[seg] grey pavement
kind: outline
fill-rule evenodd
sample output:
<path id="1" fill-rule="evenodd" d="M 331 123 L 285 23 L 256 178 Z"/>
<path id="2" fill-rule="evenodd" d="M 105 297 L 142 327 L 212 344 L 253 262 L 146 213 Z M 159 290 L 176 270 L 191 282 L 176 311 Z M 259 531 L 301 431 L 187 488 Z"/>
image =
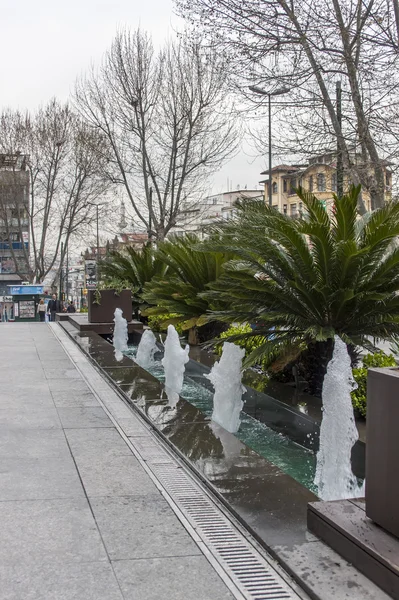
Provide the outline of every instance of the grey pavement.
<path id="1" fill-rule="evenodd" d="M 85 374 L 94 369 L 77 350 L 78 370 L 54 334 L 55 325 L 35 323 L 1 323 L 0 328 L 0 583 L 0 600 L 233 600 L 232 594 L 177 517 L 103 408 L 98 399 L 107 400 L 107 409 L 127 436 L 137 438 L 150 455 L 154 444 L 150 431 L 126 406 L 105 381 L 98 379 L 94 393 Z"/>

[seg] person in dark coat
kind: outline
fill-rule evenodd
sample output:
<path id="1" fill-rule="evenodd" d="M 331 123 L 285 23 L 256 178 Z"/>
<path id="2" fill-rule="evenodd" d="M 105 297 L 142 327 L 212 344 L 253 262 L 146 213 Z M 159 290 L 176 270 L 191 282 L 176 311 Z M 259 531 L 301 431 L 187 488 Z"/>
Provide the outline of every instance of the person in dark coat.
<path id="1" fill-rule="evenodd" d="M 60 300 L 57 299 L 57 295 L 53 294 L 51 299 L 48 303 L 48 313 L 50 316 L 50 320 L 55 322 L 56 318 L 55 317 L 57 312 L 61 312 L 62 310 L 61 304 Z"/>
<path id="2" fill-rule="evenodd" d="M 68 313 L 75 313 L 76 311 L 76 309 L 74 305 L 72 300 L 71 300 L 68 305 L 67 310 Z"/>

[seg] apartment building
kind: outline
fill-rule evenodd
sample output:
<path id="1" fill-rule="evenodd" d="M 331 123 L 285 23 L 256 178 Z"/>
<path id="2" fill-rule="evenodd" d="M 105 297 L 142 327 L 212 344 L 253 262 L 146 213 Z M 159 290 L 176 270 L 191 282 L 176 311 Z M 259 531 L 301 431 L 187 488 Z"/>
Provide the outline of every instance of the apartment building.
<path id="1" fill-rule="evenodd" d="M 14 154 L 0 154 L 0 295 L 8 295 L 8 285 L 16 285 L 27 278 L 29 269 L 29 173 L 26 167 L 26 156 L 19 153 Z"/>
<path id="2" fill-rule="evenodd" d="M 236 201 L 248 199 L 264 199 L 264 191 L 259 189 L 245 190 L 236 189 L 238 190 L 220 193 L 209 196 L 194 205 L 188 202 L 182 204 L 176 227 L 171 230 L 171 234 L 183 235 L 185 233 L 194 233 L 202 239 L 206 236 L 207 227 L 218 220 L 231 218 L 234 213 Z"/>
<path id="3" fill-rule="evenodd" d="M 327 210 L 331 209 L 333 202 L 333 195 L 337 190 L 336 155 L 332 152 L 327 152 L 309 160 L 307 164 L 291 165 L 284 164 L 272 167 L 272 205 L 281 212 L 293 217 L 299 216 L 302 210 L 302 202 L 295 192 L 296 187 L 300 186 L 316 195 L 318 199 L 324 202 Z M 385 182 L 385 191 L 387 201 L 391 199 L 392 173 L 389 167 L 389 163 L 383 163 Z M 371 210 L 370 197 L 367 190 L 363 190 L 363 197 L 367 210 Z M 264 185 L 265 198 L 269 198 L 269 182 L 268 178 L 260 182 Z M 348 179 L 344 177 L 344 188 L 348 186 Z M 269 171 L 263 171 L 261 175 L 269 175 Z"/>

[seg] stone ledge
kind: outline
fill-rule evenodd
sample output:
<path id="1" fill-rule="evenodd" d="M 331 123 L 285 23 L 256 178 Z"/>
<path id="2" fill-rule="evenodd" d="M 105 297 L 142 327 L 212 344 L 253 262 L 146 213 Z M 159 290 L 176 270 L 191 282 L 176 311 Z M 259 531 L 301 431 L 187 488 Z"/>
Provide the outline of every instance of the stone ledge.
<path id="1" fill-rule="evenodd" d="M 315 502 L 308 505 L 307 521 L 309 530 L 321 539 L 386 592 L 395 600 L 399 600 L 399 540 L 389 534 L 366 517 L 364 500 L 344 500 L 331 502 Z"/>

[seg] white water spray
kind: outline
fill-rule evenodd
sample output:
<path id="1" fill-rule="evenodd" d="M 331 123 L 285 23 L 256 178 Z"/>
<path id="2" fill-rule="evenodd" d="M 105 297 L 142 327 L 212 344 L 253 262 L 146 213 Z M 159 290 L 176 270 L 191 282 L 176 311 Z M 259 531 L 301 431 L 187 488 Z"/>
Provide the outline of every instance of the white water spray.
<path id="1" fill-rule="evenodd" d="M 135 360 L 139 365 L 145 369 L 147 369 L 154 365 L 155 362 L 154 357 L 155 353 L 159 350 L 157 346 L 155 334 L 151 330 L 146 329 L 142 335 L 138 348 Z"/>
<path id="2" fill-rule="evenodd" d="M 169 325 L 167 331 L 167 335 L 164 347 L 164 356 L 161 362 L 164 368 L 165 376 L 165 390 L 171 407 L 175 407 L 178 401 L 182 389 L 185 369 L 185 365 L 189 360 L 189 347 L 188 345 L 183 349 L 180 344 L 179 336 L 173 325 Z"/>
<path id="3" fill-rule="evenodd" d="M 114 325 L 113 343 L 115 350 L 115 356 L 118 361 L 123 360 L 123 352 L 128 349 L 127 341 L 128 343 L 128 329 L 127 320 L 123 316 L 123 311 L 119 308 L 115 308 L 114 319 L 115 327 Z"/>
<path id="4" fill-rule="evenodd" d="M 241 384 L 242 374 L 242 360 L 245 355 L 245 350 L 232 343 L 224 342 L 222 354 L 220 361 L 215 363 L 209 375 L 205 375 L 211 382 L 215 389 L 213 404 L 212 420 L 219 424 L 229 432 L 234 433 L 238 431 L 240 424 L 240 414 L 244 404 L 242 400 L 242 395 L 247 389 Z"/>
<path id="5" fill-rule="evenodd" d="M 336 500 L 364 496 L 363 488 L 358 485 L 357 480 L 352 471 L 351 462 L 351 451 L 353 446 L 358 439 L 358 432 L 356 427 L 350 393 L 356 386 L 353 378 L 350 358 L 348 354 L 346 344 L 336 335 L 333 356 L 328 365 L 322 388 L 323 415 L 320 431 L 320 444 L 317 459 L 316 473 L 314 482 L 318 489 L 318 495 L 323 500 Z"/>

